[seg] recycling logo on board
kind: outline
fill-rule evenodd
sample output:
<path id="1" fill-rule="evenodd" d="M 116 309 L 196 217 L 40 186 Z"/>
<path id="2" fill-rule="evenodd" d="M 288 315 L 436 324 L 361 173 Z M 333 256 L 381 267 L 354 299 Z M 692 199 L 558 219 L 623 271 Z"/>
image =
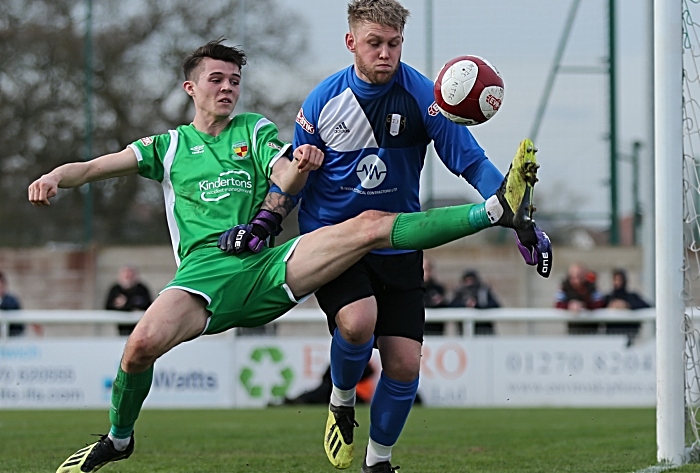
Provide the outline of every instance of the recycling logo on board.
<path id="1" fill-rule="evenodd" d="M 276 347 L 260 347 L 253 350 L 250 356 L 250 361 L 253 366 L 247 366 L 242 369 L 240 375 L 240 381 L 252 398 L 261 398 L 265 393 L 265 385 L 270 385 L 261 381 L 262 376 L 256 374 L 256 370 L 262 369 L 264 363 L 273 366 L 273 382 L 269 394 L 274 397 L 285 397 L 294 377 L 294 373 L 291 367 L 287 366 L 282 366 L 284 360 L 284 356 L 281 350 Z"/>

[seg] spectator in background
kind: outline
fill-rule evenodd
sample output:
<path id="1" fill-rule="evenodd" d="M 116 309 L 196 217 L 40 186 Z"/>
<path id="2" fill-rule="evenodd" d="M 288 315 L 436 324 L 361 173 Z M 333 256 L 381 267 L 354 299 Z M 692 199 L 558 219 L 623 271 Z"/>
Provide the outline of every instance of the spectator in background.
<path id="1" fill-rule="evenodd" d="M 579 263 L 573 263 L 568 267 L 567 277 L 563 280 L 559 290 L 557 291 L 555 299 L 555 307 L 568 310 L 572 312 L 574 316 L 578 316 L 582 310 L 593 310 L 602 308 L 606 305 L 604 296 L 597 290 L 596 283 L 596 274 Z M 570 334 L 588 334 L 597 333 L 599 324 L 583 323 L 569 323 L 568 330 Z"/>
<path id="2" fill-rule="evenodd" d="M 633 310 L 650 307 L 651 306 L 636 293 L 628 291 L 627 286 L 627 275 L 625 270 L 618 268 L 613 270 L 612 274 L 613 290 L 605 296 L 605 307 L 617 309 L 628 309 Z"/>
<path id="3" fill-rule="evenodd" d="M 605 296 L 605 307 L 613 309 L 622 309 L 635 310 L 651 307 L 638 293 L 628 291 L 627 286 L 627 274 L 625 270 L 616 267 L 612 273 L 613 290 Z M 628 336 L 628 345 L 631 345 L 638 334 L 641 327 L 641 322 L 613 322 L 606 325 L 606 334 L 622 334 Z"/>
<path id="4" fill-rule="evenodd" d="M 447 306 L 446 295 L 446 291 L 444 285 L 439 282 L 435 277 L 433 271 L 433 265 L 431 261 L 424 256 L 423 263 L 424 281 L 425 287 L 424 302 L 425 308 L 438 308 Z"/>
<path id="5" fill-rule="evenodd" d="M 322 404 L 327 405 L 330 401 L 332 389 L 332 381 L 330 371 L 330 363 L 322 377 L 321 383 L 315 388 L 311 390 L 305 391 L 298 396 L 293 398 L 284 397 L 283 404 Z M 358 385 L 356 394 L 358 403 L 370 404 L 373 395 L 376 382 L 374 378 L 375 370 L 370 359 L 367 364 Z"/>
<path id="6" fill-rule="evenodd" d="M 481 309 L 496 308 L 500 307 L 500 304 L 492 292 L 489 286 L 483 283 L 476 271 L 471 269 L 463 272 L 461 284 L 456 290 L 448 307 L 464 307 Z"/>
<path id="7" fill-rule="evenodd" d="M 461 284 L 456 290 L 448 307 L 463 307 L 481 309 L 498 308 L 501 306 L 488 285 L 484 284 L 475 270 L 469 269 L 463 273 Z M 491 335 L 495 333 L 493 322 L 483 321 L 474 323 L 474 334 L 479 335 Z"/>
<path id="8" fill-rule="evenodd" d="M 595 273 L 589 270 L 580 263 L 574 263 L 569 266 L 566 278 L 563 280 L 560 288 L 556 294 L 555 307 L 576 312 L 583 310 L 593 310 L 605 307 L 605 297 L 597 290 Z"/>
<path id="9" fill-rule="evenodd" d="M 425 308 L 442 308 L 447 307 L 446 291 L 445 286 L 436 279 L 433 272 L 434 268 L 431 260 L 423 256 L 423 268 L 423 277 L 425 289 L 423 300 Z M 426 320 L 424 324 L 424 335 L 443 335 L 445 331 L 445 322 L 436 322 L 428 320 L 428 314 L 426 314 Z"/>
<path id="10" fill-rule="evenodd" d="M 4 273 L 0 271 L 0 310 L 21 310 L 21 305 L 17 297 L 8 292 L 8 284 L 7 279 Z M 14 323 L 9 325 L 9 336 L 19 336 L 23 334 L 25 329 L 24 324 L 16 324 Z"/>
<path id="11" fill-rule="evenodd" d="M 119 270 L 117 282 L 110 288 L 105 305 L 106 310 L 133 311 L 144 311 L 151 305 L 152 301 L 151 295 L 148 287 L 139 280 L 139 276 L 137 268 L 133 266 L 124 266 Z M 130 335 L 136 324 L 118 324 L 119 335 Z"/>

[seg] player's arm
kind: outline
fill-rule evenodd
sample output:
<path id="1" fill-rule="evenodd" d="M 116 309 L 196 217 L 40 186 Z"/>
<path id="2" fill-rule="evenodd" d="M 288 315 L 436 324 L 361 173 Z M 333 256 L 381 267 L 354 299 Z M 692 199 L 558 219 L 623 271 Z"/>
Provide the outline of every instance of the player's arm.
<path id="1" fill-rule="evenodd" d="M 485 199 L 495 194 L 504 179 L 503 175 L 489 159 L 484 156 L 484 158 L 467 167 L 461 174 L 465 181 L 474 187 L 479 193 Z"/>
<path id="2" fill-rule="evenodd" d="M 298 202 L 300 193 L 306 183 L 309 172 L 317 169 L 322 165 L 324 154 L 318 148 L 312 145 L 307 144 L 299 146 L 295 149 L 291 160 L 284 156 L 276 161 L 272 169 L 271 177 L 272 185 L 258 213 L 251 223 L 264 224 L 265 231 L 270 235 L 278 235 L 281 231 L 281 223 L 291 212 Z M 264 240 L 269 235 L 264 235 Z"/>
<path id="3" fill-rule="evenodd" d="M 120 152 L 104 155 L 89 161 L 68 163 L 58 167 L 33 182 L 28 189 L 28 199 L 34 206 L 46 206 L 50 205 L 49 199 L 55 196 L 60 188 L 73 188 L 91 182 L 138 173 L 138 161 L 133 150 L 126 148 Z"/>
<path id="4" fill-rule="evenodd" d="M 262 249 L 268 237 L 277 235 L 282 231 L 281 223 L 292 210 L 298 201 L 297 194 L 301 192 L 307 180 L 309 172 L 318 169 L 323 161 L 323 153 L 316 146 L 305 144 L 295 149 L 291 160 L 284 156 L 276 161 L 273 166 L 270 179 L 273 183 L 259 211 L 249 224 L 235 226 L 221 235 L 218 242 L 219 248 L 230 254 L 241 253 L 248 250 L 258 252 Z"/>
<path id="5" fill-rule="evenodd" d="M 291 159 L 278 159 L 273 166 L 270 178 L 284 193 L 291 195 L 295 195 L 301 192 L 307 180 L 310 171 L 316 170 L 322 165 L 324 156 L 323 152 L 316 146 L 309 144 L 303 144 L 294 149 Z"/>
<path id="6" fill-rule="evenodd" d="M 300 194 L 292 195 L 283 191 L 274 183 L 270 188 L 261 207 L 261 210 L 265 210 L 279 214 L 280 218 L 280 221 L 285 219 L 292 211 L 297 204 L 300 198 Z"/>

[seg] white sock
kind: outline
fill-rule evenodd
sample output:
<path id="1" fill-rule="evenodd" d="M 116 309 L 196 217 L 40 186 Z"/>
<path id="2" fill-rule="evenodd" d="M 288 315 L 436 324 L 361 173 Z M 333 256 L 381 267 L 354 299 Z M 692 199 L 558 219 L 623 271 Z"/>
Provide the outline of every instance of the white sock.
<path id="1" fill-rule="evenodd" d="M 485 204 L 485 208 L 489 221 L 494 224 L 502 217 L 504 210 L 495 194 L 486 200 Z"/>
<path id="2" fill-rule="evenodd" d="M 391 459 L 391 454 L 393 446 L 385 446 L 380 444 L 376 442 L 370 438 L 367 450 L 366 457 L 366 462 L 367 466 L 372 466 L 378 463 L 390 461 Z"/>
<path id="3" fill-rule="evenodd" d="M 352 388 L 348 390 L 342 390 L 333 385 L 330 401 L 333 406 L 339 407 L 341 406 L 350 407 L 354 406 L 356 402 L 356 388 Z"/>
<path id="4" fill-rule="evenodd" d="M 131 439 L 130 437 L 125 439 L 119 439 L 114 437 L 111 432 L 108 435 L 108 437 L 112 442 L 115 449 L 119 451 L 123 451 L 127 448 L 129 444 Z"/>

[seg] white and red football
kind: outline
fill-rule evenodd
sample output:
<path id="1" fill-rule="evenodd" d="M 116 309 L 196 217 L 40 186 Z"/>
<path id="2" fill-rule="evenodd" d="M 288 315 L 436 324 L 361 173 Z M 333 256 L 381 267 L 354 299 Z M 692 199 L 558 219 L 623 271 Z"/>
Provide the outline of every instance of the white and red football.
<path id="1" fill-rule="evenodd" d="M 457 57 L 447 62 L 441 69 L 434 83 L 434 94 L 436 103 L 441 113 L 450 120 L 461 125 L 469 126 L 483 123 L 492 118 L 501 107 L 504 96 L 504 82 L 498 70 L 487 60 L 478 56 L 469 55 Z"/>

